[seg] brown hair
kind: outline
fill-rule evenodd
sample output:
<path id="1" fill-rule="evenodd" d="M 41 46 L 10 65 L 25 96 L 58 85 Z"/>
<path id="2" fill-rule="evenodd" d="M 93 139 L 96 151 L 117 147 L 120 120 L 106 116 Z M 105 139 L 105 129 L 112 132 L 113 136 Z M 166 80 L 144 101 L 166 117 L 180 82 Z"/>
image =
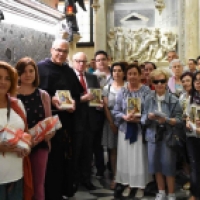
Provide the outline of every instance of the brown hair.
<path id="1" fill-rule="evenodd" d="M 33 67 L 35 71 L 35 79 L 33 83 L 32 83 L 34 87 L 38 87 L 39 83 L 39 78 L 38 69 L 36 65 L 36 64 L 32 58 L 28 57 L 23 57 L 25 58 L 21 58 L 18 62 L 15 67 L 18 73 L 19 78 L 24 72 L 26 67 L 29 65 L 33 66 Z M 19 83 L 20 85 L 20 80 Z"/>
<path id="2" fill-rule="evenodd" d="M 11 96 L 16 95 L 17 85 L 18 79 L 18 75 L 16 70 L 9 64 L 5 62 L 1 61 L 0 62 L 0 69 L 4 69 L 7 70 L 10 77 L 11 85 L 8 91 L 8 94 L 9 92 Z"/>

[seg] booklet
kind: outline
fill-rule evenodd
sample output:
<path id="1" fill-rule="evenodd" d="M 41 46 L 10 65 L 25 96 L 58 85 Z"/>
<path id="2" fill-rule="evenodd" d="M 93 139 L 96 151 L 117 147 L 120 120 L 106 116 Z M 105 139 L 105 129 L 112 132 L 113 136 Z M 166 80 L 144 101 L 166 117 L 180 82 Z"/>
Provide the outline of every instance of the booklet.
<path id="1" fill-rule="evenodd" d="M 71 96 L 71 94 L 69 90 L 57 90 L 56 93 L 56 95 L 59 99 L 61 104 L 61 108 L 65 109 L 66 108 L 73 108 L 73 100 Z"/>
<path id="2" fill-rule="evenodd" d="M 196 118 L 196 111 L 197 107 L 195 105 L 191 105 L 189 116 L 191 122 L 195 124 Z"/>
<path id="3" fill-rule="evenodd" d="M 135 116 L 139 116 L 140 118 L 141 114 L 141 100 L 140 98 L 128 97 L 127 100 L 127 115 L 130 114 L 134 114 Z"/>
<path id="4" fill-rule="evenodd" d="M 156 110 L 155 109 L 154 113 L 156 116 L 165 118 L 166 117 L 168 116 L 164 113 L 160 111 Z"/>
<path id="5" fill-rule="evenodd" d="M 95 98 L 89 102 L 89 106 L 92 107 L 101 107 L 102 105 L 101 101 L 102 97 L 102 90 L 100 89 L 90 88 L 89 91 L 93 96 Z"/>
<path id="6" fill-rule="evenodd" d="M 200 107 L 198 107 L 200 106 L 196 107 L 196 118 L 195 123 L 197 128 L 199 128 L 200 126 Z"/>

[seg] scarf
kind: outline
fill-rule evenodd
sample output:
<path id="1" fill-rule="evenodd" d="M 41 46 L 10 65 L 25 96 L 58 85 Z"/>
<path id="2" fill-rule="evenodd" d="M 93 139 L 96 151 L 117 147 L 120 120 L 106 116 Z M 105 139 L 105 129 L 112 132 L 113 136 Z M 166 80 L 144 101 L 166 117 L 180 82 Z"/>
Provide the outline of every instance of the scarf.
<path id="1" fill-rule="evenodd" d="M 130 141 L 130 145 L 131 144 L 137 141 L 138 133 L 138 127 L 137 123 L 133 123 L 127 122 L 127 129 L 125 135 L 125 140 L 129 140 Z"/>

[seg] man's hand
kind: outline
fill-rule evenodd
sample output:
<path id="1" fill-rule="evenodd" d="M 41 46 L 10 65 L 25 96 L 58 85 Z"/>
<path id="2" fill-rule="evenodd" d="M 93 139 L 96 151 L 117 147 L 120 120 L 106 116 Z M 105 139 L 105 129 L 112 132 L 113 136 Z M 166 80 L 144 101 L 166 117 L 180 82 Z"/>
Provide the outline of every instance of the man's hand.
<path id="1" fill-rule="evenodd" d="M 59 110 L 65 110 L 69 112 L 70 113 L 74 112 L 75 110 L 75 102 L 76 101 L 72 100 L 72 108 L 67 108 L 63 109 L 61 106 L 61 102 L 60 102 L 58 97 L 57 96 L 53 96 L 55 97 L 52 97 L 52 104 Z"/>
<path id="2" fill-rule="evenodd" d="M 90 93 L 88 93 L 82 96 L 81 97 L 81 101 L 84 102 L 90 101 L 94 99 L 94 96 Z"/>

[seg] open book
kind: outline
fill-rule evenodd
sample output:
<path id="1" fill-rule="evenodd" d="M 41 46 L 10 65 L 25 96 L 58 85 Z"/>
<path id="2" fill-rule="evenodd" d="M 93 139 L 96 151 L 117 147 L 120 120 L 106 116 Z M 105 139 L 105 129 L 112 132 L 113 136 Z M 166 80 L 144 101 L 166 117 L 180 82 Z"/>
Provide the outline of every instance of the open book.
<path id="1" fill-rule="evenodd" d="M 66 108 L 73 108 L 73 100 L 72 98 L 69 90 L 57 90 L 56 92 L 56 96 L 58 97 L 61 104 L 61 108 L 65 109 Z"/>
<path id="2" fill-rule="evenodd" d="M 134 114 L 136 116 L 141 116 L 141 100 L 140 98 L 128 97 L 127 100 L 127 114 Z"/>

